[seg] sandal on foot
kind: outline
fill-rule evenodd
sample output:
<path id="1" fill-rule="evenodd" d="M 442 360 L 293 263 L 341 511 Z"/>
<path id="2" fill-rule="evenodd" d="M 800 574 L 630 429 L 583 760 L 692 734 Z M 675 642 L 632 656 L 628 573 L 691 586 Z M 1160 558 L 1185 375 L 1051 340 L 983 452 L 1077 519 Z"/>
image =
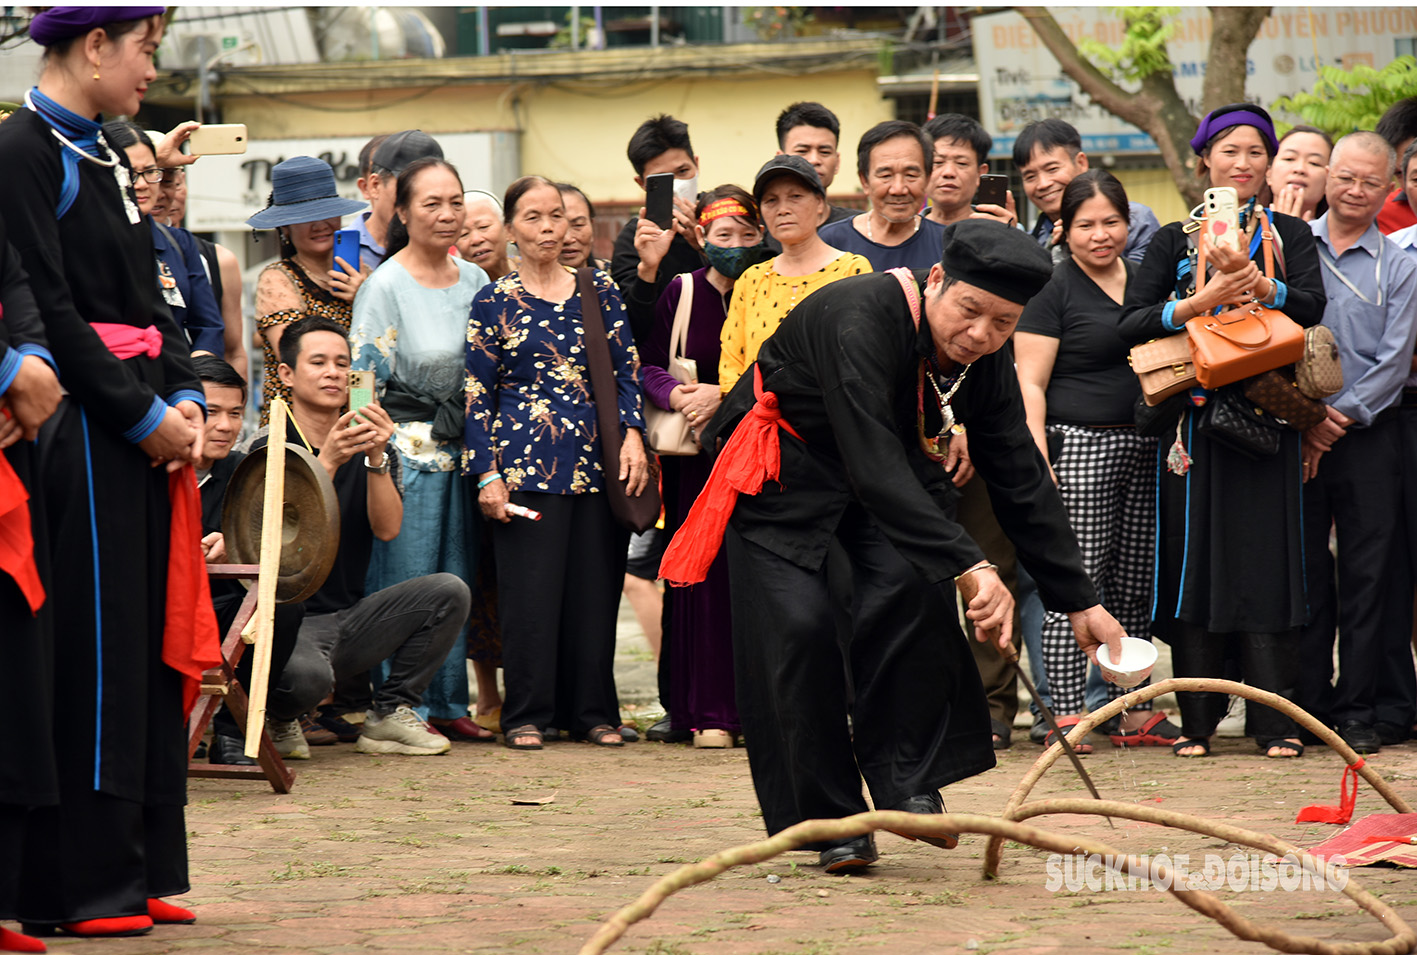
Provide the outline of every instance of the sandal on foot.
<path id="1" fill-rule="evenodd" d="M 618 729 L 607 724 L 601 724 L 589 730 L 586 734 L 586 740 L 596 745 L 610 747 L 619 747 L 624 745 L 624 740 Z"/>
<path id="2" fill-rule="evenodd" d="M 993 750 L 1008 750 L 1012 744 L 1012 727 L 1005 723 L 991 718 L 990 720 Z"/>
<path id="3" fill-rule="evenodd" d="M 1172 743 L 1173 755 L 1184 758 L 1210 757 L 1210 740 L 1208 736 L 1204 738 L 1195 738 Z M 1181 750 L 1192 747 L 1198 747 L 1203 751 L 1199 753 L 1182 753 Z"/>
<path id="4" fill-rule="evenodd" d="M 1305 749 L 1304 744 L 1287 738 L 1276 738 L 1265 741 L 1256 741 L 1259 748 L 1268 758 L 1285 759 L 1303 757 Z M 1270 749 L 1281 748 L 1293 750 L 1293 754 L 1277 753 L 1271 753 Z"/>
<path id="5" fill-rule="evenodd" d="M 543 750 L 543 733 L 534 725 L 528 724 L 507 731 L 504 738 L 504 744 L 507 748 L 525 750 Z M 535 739 L 533 743 L 517 742 L 529 738 Z"/>
<path id="6" fill-rule="evenodd" d="M 1058 728 L 1065 732 L 1071 727 L 1076 726 L 1082 718 L 1076 715 L 1057 718 Z M 1078 756 L 1089 755 L 1093 753 L 1093 745 L 1084 741 L 1071 744 L 1074 751 Z M 1045 749 L 1055 743 L 1054 732 L 1050 729 L 1045 737 L 1043 745 Z"/>
<path id="7" fill-rule="evenodd" d="M 1179 728 L 1169 721 L 1164 713 L 1156 712 L 1137 730 L 1129 732 L 1122 728 L 1120 718 L 1115 733 L 1109 728 L 1109 736 L 1114 746 L 1125 748 L 1135 746 L 1172 746 L 1181 734 Z"/>

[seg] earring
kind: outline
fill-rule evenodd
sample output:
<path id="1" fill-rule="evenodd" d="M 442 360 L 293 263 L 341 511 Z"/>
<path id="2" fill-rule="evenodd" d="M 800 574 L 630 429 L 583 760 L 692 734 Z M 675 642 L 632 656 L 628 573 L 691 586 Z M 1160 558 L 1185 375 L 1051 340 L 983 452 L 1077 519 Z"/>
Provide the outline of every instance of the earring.
<path id="1" fill-rule="evenodd" d="M 97 81 L 100 80 L 99 65 L 95 62 L 94 67 L 93 80 Z"/>

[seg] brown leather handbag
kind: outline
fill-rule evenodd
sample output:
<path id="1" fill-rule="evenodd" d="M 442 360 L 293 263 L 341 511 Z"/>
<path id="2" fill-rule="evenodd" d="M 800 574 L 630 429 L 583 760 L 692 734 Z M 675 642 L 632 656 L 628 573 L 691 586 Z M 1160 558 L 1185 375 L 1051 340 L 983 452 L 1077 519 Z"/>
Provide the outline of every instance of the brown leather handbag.
<path id="1" fill-rule="evenodd" d="M 1304 331 L 1298 324 L 1278 310 L 1256 301 L 1226 309 L 1215 315 L 1199 315 L 1186 322 L 1195 363 L 1197 379 L 1202 388 L 1213 389 L 1297 362 L 1303 357 L 1305 345 Z M 1268 218 L 1262 210 L 1257 210 L 1264 252 L 1265 276 L 1274 278 L 1273 232 Z M 1197 294 L 1204 288 L 1206 271 L 1205 242 L 1199 242 L 1196 276 Z"/>
<path id="2" fill-rule="evenodd" d="M 1157 406 L 1172 396 L 1194 386 L 1198 381 L 1187 330 L 1174 335 L 1141 343 L 1131 348 L 1128 361 L 1139 380 L 1144 401 L 1150 406 Z"/>
<path id="3" fill-rule="evenodd" d="M 1269 371 L 1246 380 L 1243 385 L 1243 393 L 1248 400 L 1273 416 L 1284 421 L 1292 429 L 1302 431 L 1314 426 L 1326 418 L 1326 404 L 1304 395 L 1296 383 L 1293 366 L 1283 368 Z"/>
<path id="4" fill-rule="evenodd" d="M 576 270 L 578 290 L 581 299 L 582 321 L 586 359 L 596 411 L 602 455 L 602 467 L 608 504 L 615 521 L 634 533 L 642 533 L 657 524 L 661 510 L 657 459 L 651 449 L 645 448 L 650 470 L 648 484 L 639 495 L 629 495 L 625 481 L 618 479 L 621 446 L 623 442 L 619 417 L 618 392 L 607 341 L 608 334 L 593 281 L 593 269 L 583 267 Z"/>

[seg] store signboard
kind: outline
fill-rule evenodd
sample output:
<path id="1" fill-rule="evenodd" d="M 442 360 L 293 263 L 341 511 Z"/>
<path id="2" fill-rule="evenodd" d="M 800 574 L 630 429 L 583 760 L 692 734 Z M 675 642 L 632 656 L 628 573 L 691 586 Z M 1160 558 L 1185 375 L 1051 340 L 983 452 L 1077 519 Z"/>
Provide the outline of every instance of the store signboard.
<path id="1" fill-rule="evenodd" d="M 994 137 L 993 155 L 1009 156 L 1017 132 L 1030 121 L 1059 116 L 1079 129 L 1085 152 L 1141 155 L 1158 151 L 1150 137 L 1091 102 L 1075 83 L 1063 75 L 1055 59 L 1020 14 L 1010 11 L 975 17 L 972 22 L 982 122 Z M 1248 51 L 1247 97 L 1268 107 L 1275 99 L 1313 88 L 1319 64 L 1348 68 L 1360 63 L 1380 68 L 1401 53 L 1410 52 L 1417 34 L 1417 7 L 1274 8 Z M 1175 20 L 1176 32 L 1167 47 L 1175 70 L 1177 89 L 1194 113 L 1198 113 L 1211 33 L 1211 17 L 1206 7 L 1185 7 Z M 1124 34 L 1122 20 L 1106 8 L 1048 8 L 1073 42 L 1087 36 L 1116 49 Z"/>
<path id="2" fill-rule="evenodd" d="M 361 200 L 356 181 L 359 175 L 358 157 L 369 136 L 313 139 L 252 140 L 245 154 L 228 156 L 204 156 L 190 167 L 186 227 L 197 232 L 238 231 L 248 230 L 244 220 L 265 206 L 271 191 L 271 170 L 282 160 L 301 155 L 320 157 L 333 167 L 339 195 Z M 457 168 L 466 189 L 485 189 L 499 195 L 519 173 L 516 133 L 499 132 L 434 133 L 447 160 Z"/>

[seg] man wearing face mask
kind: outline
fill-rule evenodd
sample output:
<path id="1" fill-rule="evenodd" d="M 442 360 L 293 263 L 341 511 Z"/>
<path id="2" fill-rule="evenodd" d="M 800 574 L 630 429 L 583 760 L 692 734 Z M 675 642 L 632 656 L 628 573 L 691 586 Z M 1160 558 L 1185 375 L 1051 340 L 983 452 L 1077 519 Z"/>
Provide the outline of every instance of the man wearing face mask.
<path id="1" fill-rule="evenodd" d="M 640 217 L 627 223 L 615 241 L 610 271 L 623 296 L 635 341 L 642 346 L 654 321 L 654 307 L 669 280 L 678 275 L 703 268 L 705 261 L 695 229 L 694 209 L 698 194 L 698 158 L 693 152 L 686 123 L 664 113 L 643 122 L 631 138 L 626 154 L 635 170 L 635 183 L 643 190 L 649 175 L 668 173 L 674 174 L 674 220 L 671 229 L 663 230 L 644 216 L 645 208 L 641 208 Z"/>

